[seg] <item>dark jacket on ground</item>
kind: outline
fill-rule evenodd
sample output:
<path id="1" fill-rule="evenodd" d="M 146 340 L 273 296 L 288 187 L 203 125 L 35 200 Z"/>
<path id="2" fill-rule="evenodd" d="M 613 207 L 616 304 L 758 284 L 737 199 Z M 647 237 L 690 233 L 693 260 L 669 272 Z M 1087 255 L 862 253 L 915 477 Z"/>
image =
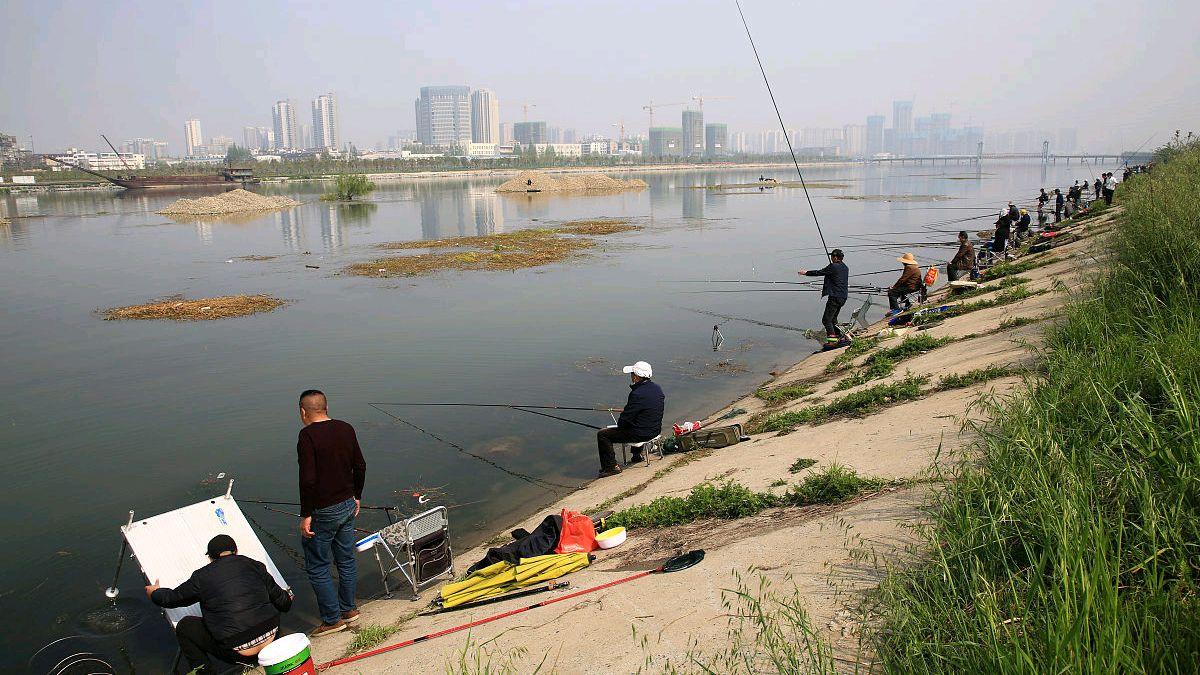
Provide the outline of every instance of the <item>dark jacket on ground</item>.
<path id="1" fill-rule="evenodd" d="M 848 298 L 848 281 L 849 271 L 844 262 L 832 262 L 820 270 L 810 270 L 805 273 L 806 276 L 824 276 L 821 295 L 831 298 L 844 300 Z"/>
<path id="2" fill-rule="evenodd" d="M 279 614 L 289 610 L 293 600 L 284 589 L 280 587 L 261 562 L 237 554 L 220 557 L 194 572 L 190 578 L 175 589 L 159 588 L 151 594 L 153 604 L 166 608 L 186 607 L 199 602 L 204 625 L 221 646 L 230 649 L 258 637 L 279 626 Z"/>
<path id="3" fill-rule="evenodd" d="M 660 386 L 650 380 L 643 380 L 632 385 L 627 402 L 617 421 L 618 428 L 629 432 L 639 440 L 648 440 L 661 434 L 665 403 L 665 396 Z"/>
<path id="4" fill-rule="evenodd" d="M 353 497 L 360 500 L 365 482 L 366 465 L 352 426 L 346 422 L 331 419 L 306 425 L 299 433 L 297 445 L 301 512 L 302 517 L 311 516 L 313 510 L 335 505 Z"/>
<path id="5" fill-rule="evenodd" d="M 950 262 L 950 268 L 969 271 L 975 268 L 977 263 L 975 253 L 971 244 L 968 242 L 960 244 L 959 250 Z"/>
<path id="6" fill-rule="evenodd" d="M 466 574 L 470 574 L 479 569 L 501 561 L 518 564 L 520 559 L 552 554 L 557 546 L 561 535 L 562 515 L 552 514 L 545 517 L 542 522 L 532 533 L 521 530 L 513 530 L 514 541 L 499 547 L 490 548 L 484 558 L 469 567 Z"/>
<path id="7" fill-rule="evenodd" d="M 890 288 L 893 290 L 906 293 L 912 292 L 918 290 L 923 282 L 922 276 L 918 265 L 913 265 L 905 264 L 902 274 L 895 284 Z"/>

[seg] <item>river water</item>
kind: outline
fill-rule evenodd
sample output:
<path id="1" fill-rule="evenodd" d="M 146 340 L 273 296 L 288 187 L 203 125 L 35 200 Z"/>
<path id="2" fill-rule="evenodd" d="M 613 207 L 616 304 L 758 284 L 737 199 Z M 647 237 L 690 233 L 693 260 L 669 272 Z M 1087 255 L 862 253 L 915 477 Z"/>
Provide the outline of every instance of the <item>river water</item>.
<path id="1" fill-rule="evenodd" d="M 746 392 L 817 346 L 796 332 L 734 320 L 720 326 L 727 342 L 718 354 L 711 349 L 712 318 L 692 308 L 800 327 L 819 326 L 820 298 L 803 292 L 695 293 L 715 286 L 675 282 L 692 279 L 796 279 L 795 269 L 821 266 L 820 243 L 801 189 L 708 190 L 696 186 L 756 182 L 760 172 L 786 182 L 795 173 L 781 169 L 645 173 L 649 190 L 597 196 L 496 195 L 497 178 L 384 181 L 363 205 L 321 203 L 321 182 L 262 185 L 259 192 L 287 194 L 304 203 L 293 210 L 182 223 L 155 213 L 180 195 L 85 192 L 0 196 L 0 215 L 17 218 L 0 229 L 0 442 L 6 466 L 0 498 L 2 636 L 0 670 L 22 669 L 41 646 L 67 636 L 31 662 L 39 671 L 71 651 L 90 650 L 118 663 L 118 669 L 163 670 L 174 652 L 171 634 L 145 601 L 136 564 L 128 561 L 121 574 L 122 612 L 147 619 L 97 627 L 94 612 L 103 608 L 129 509 L 145 517 L 218 494 L 236 477 L 235 497 L 295 502 L 296 397 L 303 388 L 318 387 L 328 393 L 332 414 L 355 425 L 369 465 L 364 503 L 419 508 L 411 493 L 431 490 L 435 502 L 449 505 L 454 546 L 461 552 L 567 492 L 562 488 L 592 480 L 598 467 L 593 431 L 510 410 L 386 407 L 389 411 L 464 448 L 480 460 L 405 426 L 367 405 L 373 402 L 426 401 L 621 406 L 628 389 L 620 365 L 647 359 L 668 395 L 667 423 L 698 418 Z M 894 268 L 899 251 L 858 249 L 863 234 L 903 231 L 988 212 L 1015 198 L 1031 200 L 1038 188 L 1091 178 L 1086 165 L 911 165 L 811 168 L 805 177 L 847 186 L 811 190 L 829 245 L 846 247 L 852 272 Z M 574 261 L 514 272 L 449 272 L 428 277 L 380 280 L 338 274 L 348 264 L 378 257 L 377 243 L 510 231 L 585 218 L 629 218 L 643 230 L 614 236 Z M 96 310 L 177 294 L 200 297 L 267 292 L 290 302 L 271 314 L 200 323 L 102 321 Z M 297 519 L 244 503 L 271 555 L 297 591 L 298 606 L 285 617 L 285 628 L 301 630 L 316 621 L 310 588 L 297 561 Z M 382 591 L 372 561 L 362 557 L 360 596 Z M 953 241 L 952 233 L 878 235 L 877 240 Z M 881 195 L 945 195 L 942 201 L 880 201 Z M 922 261 L 949 257 L 950 249 L 911 248 Z M 604 414 L 565 413 L 593 426 L 610 422 Z M 978 231 L 991 219 L 933 226 Z M 379 514 L 368 514 L 363 526 L 383 523 Z M 859 279 L 890 284 L 892 274 Z"/>

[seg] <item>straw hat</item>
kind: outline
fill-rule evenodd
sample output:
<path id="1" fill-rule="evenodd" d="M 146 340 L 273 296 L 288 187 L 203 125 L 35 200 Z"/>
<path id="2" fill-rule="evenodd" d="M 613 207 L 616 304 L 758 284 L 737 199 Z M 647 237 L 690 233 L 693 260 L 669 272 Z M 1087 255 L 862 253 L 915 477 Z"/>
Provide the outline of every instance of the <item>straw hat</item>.
<path id="1" fill-rule="evenodd" d="M 913 256 L 911 252 L 907 252 L 896 260 L 907 265 L 917 265 L 918 263 L 914 256 Z"/>

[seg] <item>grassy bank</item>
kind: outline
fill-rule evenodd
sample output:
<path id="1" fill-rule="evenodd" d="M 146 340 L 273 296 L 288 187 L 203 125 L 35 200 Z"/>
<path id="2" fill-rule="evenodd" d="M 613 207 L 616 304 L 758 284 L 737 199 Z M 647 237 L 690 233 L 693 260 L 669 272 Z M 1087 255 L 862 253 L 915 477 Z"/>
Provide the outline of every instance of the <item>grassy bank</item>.
<path id="1" fill-rule="evenodd" d="M 886 670 L 899 672 L 1192 672 L 1200 654 L 1200 369 L 1200 227 L 1200 147 L 1193 145 L 1147 175 L 1136 175 L 1118 190 L 1118 201 L 1125 209 L 1104 244 L 1107 267 L 1087 294 L 1074 299 L 1061 319 L 1048 328 L 1044 373 L 1026 392 L 993 411 L 973 462 L 958 469 L 946 489 L 935 497 L 924 536 L 928 558 L 916 568 L 896 573 L 881 587 L 882 629 L 876 633 L 875 647 Z"/>

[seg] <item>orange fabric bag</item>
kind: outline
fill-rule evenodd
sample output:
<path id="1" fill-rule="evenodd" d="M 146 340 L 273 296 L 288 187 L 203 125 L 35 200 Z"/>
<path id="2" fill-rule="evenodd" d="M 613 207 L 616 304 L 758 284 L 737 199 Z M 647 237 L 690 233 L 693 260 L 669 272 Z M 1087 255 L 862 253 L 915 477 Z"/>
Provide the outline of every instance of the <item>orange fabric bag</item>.
<path id="1" fill-rule="evenodd" d="M 938 267 L 930 266 L 924 278 L 924 282 L 927 287 L 931 287 L 936 283 L 939 273 Z"/>
<path id="2" fill-rule="evenodd" d="M 555 549 L 555 553 L 589 553 L 600 548 L 596 540 L 596 533 L 591 518 L 577 512 L 563 509 L 561 513 L 562 525 L 559 542 Z"/>

